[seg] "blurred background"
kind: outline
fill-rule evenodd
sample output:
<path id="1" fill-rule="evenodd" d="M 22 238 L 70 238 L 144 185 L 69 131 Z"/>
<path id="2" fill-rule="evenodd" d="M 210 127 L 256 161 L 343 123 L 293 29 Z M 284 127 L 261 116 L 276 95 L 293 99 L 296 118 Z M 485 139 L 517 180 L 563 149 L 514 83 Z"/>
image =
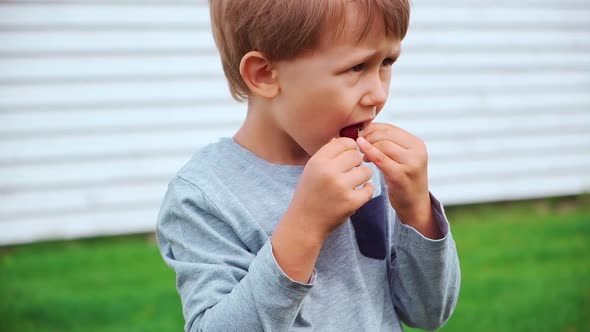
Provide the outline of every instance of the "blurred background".
<path id="1" fill-rule="evenodd" d="M 245 105 L 234 102 L 230 97 L 210 31 L 207 0 L 103 0 L 0 0 L 0 331 L 181 331 L 183 322 L 173 274 L 161 261 L 153 236 L 159 206 L 169 180 L 199 147 L 235 132 L 245 115 Z M 377 121 L 394 123 L 424 139 L 429 149 L 431 190 L 447 206 L 462 264 L 463 284 L 457 311 L 442 331 L 590 331 L 590 32 L 590 2 L 586 0 L 424 1 L 414 1 L 410 30 L 403 44 L 403 54 L 395 65 L 389 101 Z"/>

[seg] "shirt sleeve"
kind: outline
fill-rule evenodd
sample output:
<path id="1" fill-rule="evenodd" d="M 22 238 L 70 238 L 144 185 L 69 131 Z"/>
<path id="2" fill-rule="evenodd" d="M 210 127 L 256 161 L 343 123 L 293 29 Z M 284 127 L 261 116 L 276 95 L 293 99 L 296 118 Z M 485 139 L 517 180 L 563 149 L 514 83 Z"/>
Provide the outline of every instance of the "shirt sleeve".
<path id="1" fill-rule="evenodd" d="M 390 288 L 396 310 L 401 320 L 409 326 L 430 330 L 439 328 L 449 319 L 457 303 L 459 292 L 461 275 L 457 251 L 442 204 L 431 194 L 432 206 L 435 218 L 444 236 L 442 239 L 435 240 L 427 238 L 410 226 L 404 224 L 395 215 L 390 262 Z"/>
<path id="2" fill-rule="evenodd" d="M 175 272 L 177 289 L 181 299 L 185 322 L 185 331 L 284 331 L 288 330 L 300 309 L 303 300 L 312 288 L 315 277 L 315 271 L 308 285 L 291 279 L 281 270 L 273 256 L 270 239 L 256 252 L 251 252 L 231 227 L 220 218 L 220 214 L 207 200 L 204 194 L 192 184 L 177 177 L 171 181 L 166 194 L 158 217 L 157 234 L 158 242 L 163 259 Z"/>

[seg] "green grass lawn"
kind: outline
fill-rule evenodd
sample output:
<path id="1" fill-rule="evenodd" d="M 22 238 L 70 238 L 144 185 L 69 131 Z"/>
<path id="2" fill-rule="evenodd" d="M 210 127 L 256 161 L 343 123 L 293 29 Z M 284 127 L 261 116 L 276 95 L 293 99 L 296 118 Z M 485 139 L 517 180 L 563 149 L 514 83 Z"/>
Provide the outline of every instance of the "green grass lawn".
<path id="1" fill-rule="evenodd" d="M 454 315 L 441 331 L 556 331 L 570 332 L 590 331 L 590 196 L 521 202 L 451 207 L 448 211 L 462 266 L 462 285 L 459 303 Z M 148 235 L 53 242 L 0 248 L 0 332 L 53 331 L 181 331 L 183 327 L 180 303 L 175 289 L 173 272 L 164 265 L 152 236 Z"/>

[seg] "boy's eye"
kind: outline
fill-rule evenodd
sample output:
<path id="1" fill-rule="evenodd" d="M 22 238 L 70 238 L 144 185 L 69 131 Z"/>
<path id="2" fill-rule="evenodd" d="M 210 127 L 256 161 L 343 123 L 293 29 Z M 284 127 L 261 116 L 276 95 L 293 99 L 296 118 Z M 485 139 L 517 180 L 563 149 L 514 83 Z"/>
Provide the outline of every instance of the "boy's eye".
<path id="1" fill-rule="evenodd" d="M 392 64 L 396 61 L 391 58 L 387 58 L 383 60 L 382 65 L 385 66 L 389 66 L 394 65 Z"/>
<path id="2" fill-rule="evenodd" d="M 363 70 L 364 68 L 364 64 L 359 64 L 355 65 L 355 66 L 350 69 L 355 72 L 359 72 Z"/>

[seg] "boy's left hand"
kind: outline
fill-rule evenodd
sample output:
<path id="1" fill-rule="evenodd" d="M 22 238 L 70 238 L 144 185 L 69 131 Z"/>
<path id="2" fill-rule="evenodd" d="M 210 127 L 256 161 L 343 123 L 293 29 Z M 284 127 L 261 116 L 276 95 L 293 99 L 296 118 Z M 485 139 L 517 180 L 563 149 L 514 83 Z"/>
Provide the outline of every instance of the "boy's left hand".
<path id="1" fill-rule="evenodd" d="M 408 132 L 393 125 L 381 123 L 371 123 L 360 132 L 357 141 L 360 150 L 365 156 L 365 161 L 374 163 L 382 172 L 387 184 L 389 201 L 399 217 L 404 223 L 413 227 L 426 237 L 435 239 L 441 238 L 442 234 L 434 219 L 429 191 L 427 171 L 428 159 L 426 146 L 422 140 Z"/>

